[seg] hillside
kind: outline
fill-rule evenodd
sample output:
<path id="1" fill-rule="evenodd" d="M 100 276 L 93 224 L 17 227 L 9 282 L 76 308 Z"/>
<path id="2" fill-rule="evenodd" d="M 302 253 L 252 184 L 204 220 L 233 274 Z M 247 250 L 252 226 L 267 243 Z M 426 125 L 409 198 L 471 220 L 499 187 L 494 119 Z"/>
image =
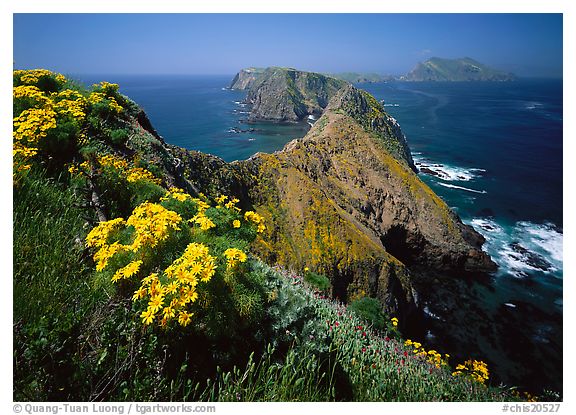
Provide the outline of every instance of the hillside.
<path id="1" fill-rule="evenodd" d="M 340 80 L 315 73 L 299 71 L 291 68 L 270 67 L 263 71 L 249 87 L 246 101 L 251 105 L 250 120 L 259 121 L 291 122 L 304 120 L 308 115 L 319 116 L 337 91 L 345 85 L 345 81 Z"/>
<path id="2" fill-rule="evenodd" d="M 463 271 L 492 269 L 493 264 L 480 249 L 481 242 L 415 174 L 405 139 L 396 121 L 386 114 L 374 98 L 348 84 L 334 93 L 319 119 L 305 138 L 289 143 L 283 151 L 229 164 L 219 158 L 166 144 L 134 101 L 118 93 L 118 85 L 103 82 L 86 89 L 49 70 L 14 71 L 14 396 L 23 401 L 208 401 L 305 400 L 320 401 L 513 400 L 509 392 L 488 386 L 489 371 L 483 362 L 474 360 L 458 362 L 415 341 L 402 339 L 401 330 L 417 305 L 413 277 L 416 266 Z"/>
<path id="3" fill-rule="evenodd" d="M 424 62 L 418 63 L 414 69 L 406 75 L 399 79 L 409 81 L 510 81 L 516 78 L 513 74 L 493 69 L 470 58 L 451 59 L 435 58 L 431 58 Z"/>

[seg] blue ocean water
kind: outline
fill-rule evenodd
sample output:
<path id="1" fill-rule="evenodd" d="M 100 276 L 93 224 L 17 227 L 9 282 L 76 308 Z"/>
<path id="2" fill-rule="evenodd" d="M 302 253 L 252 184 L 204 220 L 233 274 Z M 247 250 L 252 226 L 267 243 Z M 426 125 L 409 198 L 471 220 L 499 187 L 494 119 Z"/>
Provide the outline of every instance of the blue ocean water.
<path id="1" fill-rule="evenodd" d="M 500 381 L 537 391 L 545 388 L 560 391 L 562 387 L 563 227 L 562 195 L 563 173 L 563 133 L 562 80 L 527 79 L 508 83 L 384 83 L 359 85 L 384 103 L 386 110 L 399 121 L 408 140 L 420 177 L 458 213 L 464 222 L 471 225 L 487 239 L 484 248 L 500 268 L 489 283 L 470 284 L 467 288 L 466 311 L 459 314 L 458 308 L 449 309 L 451 314 L 440 317 L 442 310 L 427 308 L 432 322 L 429 332 L 432 344 L 435 335 L 450 343 L 452 348 L 473 352 L 474 357 L 488 361 L 494 375 Z M 470 319 L 470 309 L 479 319 Z"/>
<path id="2" fill-rule="evenodd" d="M 304 136 L 309 128 L 307 123 L 296 124 L 246 123 L 248 110 L 243 102 L 246 92 L 227 89 L 234 76 L 176 76 L 148 75 L 144 76 L 118 75 L 78 75 L 74 77 L 88 86 L 103 80 L 120 84 L 120 92 L 128 96 L 143 107 L 158 132 L 171 144 L 219 156 L 226 161 L 240 160 L 248 158 L 256 152 L 272 152 L 280 149 L 291 139 Z"/>
<path id="3" fill-rule="evenodd" d="M 433 324 L 428 333 L 430 338 L 452 336 L 451 347 L 466 344 L 465 350 L 487 361 L 499 381 L 536 390 L 546 387 L 558 390 L 562 388 L 563 226 L 562 197 L 562 80 L 527 79 L 508 83 L 406 83 L 394 82 L 357 85 L 383 101 L 387 111 L 398 120 L 407 138 L 422 179 L 454 209 L 466 223 L 471 225 L 486 238 L 485 249 L 500 267 L 489 284 L 473 284 L 469 301 L 488 326 L 457 331 L 456 325 L 466 325 L 467 314 L 444 317 L 440 327 L 449 327 L 449 320 L 454 320 L 454 326 L 442 333 L 435 332 Z M 279 125 L 266 123 L 250 124 L 246 122 L 248 108 L 242 103 L 246 92 L 227 90 L 232 76 L 101 76 L 77 76 L 86 85 L 104 80 L 119 83 L 121 91 L 143 107 L 158 131 L 169 143 L 219 156 L 228 161 L 244 159 L 259 151 L 268 152 L 279 150 L 291 139 L 304 136 L 309 127 L 306 123 Z M 440 318 L 438 311 L 425 307 L 432 319 Z"/>

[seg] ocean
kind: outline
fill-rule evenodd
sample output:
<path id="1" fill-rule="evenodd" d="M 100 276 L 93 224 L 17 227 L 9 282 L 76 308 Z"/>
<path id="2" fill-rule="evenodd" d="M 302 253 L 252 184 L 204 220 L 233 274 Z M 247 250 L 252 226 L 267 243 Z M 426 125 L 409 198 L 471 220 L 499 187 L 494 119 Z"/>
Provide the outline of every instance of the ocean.
<path id="1" fill-rule="evenodd" d="M 440 351 L 459 357 L 467 356 L 487 361 L 496 381 L 537 391 L 544 389 L 562 391 L 563 227 L 562 195 L 563 172 L 563 111 L 562 80 L 523 79 L 505 83 L 462 82 L 409 83 L 405 82 L 370 83 L 356 85 L 373 94 L 398 121 L 406 135 L 421 178 L 457 212 L 464 222 L 472 226 L 486 238 L 485 249 L 499 266 L 498 271 L 487 280 L 467 282 L 453 290 L 466 290 L 466 298 L 461 301 L 447 298 L 456 294 L 448 289 L 423 299 L 428 322 L 424 342 Z M 246 159 L 255 153 L 279 151 L 290 139 L 305 136 L 309 123 L 277 125 L 266 123 L 249 124 L 245 122 L 249 109 L 243 102 L 245 92 L 226 89 L 233 76 L 75 76 L 88 85 L 103 80 L 118 83 L 121 91 L 143 107 L 160 135 L 171 144 L 216 155 L 227 161 Z"/>

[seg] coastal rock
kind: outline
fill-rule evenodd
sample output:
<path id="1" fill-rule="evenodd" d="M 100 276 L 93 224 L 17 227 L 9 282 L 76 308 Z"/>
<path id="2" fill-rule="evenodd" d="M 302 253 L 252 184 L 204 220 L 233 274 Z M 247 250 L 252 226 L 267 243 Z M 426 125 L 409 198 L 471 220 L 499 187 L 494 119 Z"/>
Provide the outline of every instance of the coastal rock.
<path id="1" fill-rule="evenodd" d="M 489 67 L 471 58 L 449 59 L 445 59 L 434 57 L 422 63 L 418 63 L 414 69 L 406 75 L 399 79 L 409 81 L 512 81 L 516 77 L 512 74 L 497 70 Z"/>
<path id="2" fill-rule="evenodd" d="M 289 68 L 272 67 L 265 70 L 251 85 L 246 100 L 251 106 L 251 111 L 249 117 L 250 121 L 261 121 L 292 122 L 304 120 L 308 115 L 320 115 L 332 97 L 333 97 L 347 82 L 315 73 L 299 71 Z"/>
<path id="3" fill-rule="evenodd" d="M 229 87 L 230 89 L 241 90 L 249 90 L 252 86 L 263 73 L 265 69 L 261 68 L 246 68 L 238 72 L 232 81 Z"/>

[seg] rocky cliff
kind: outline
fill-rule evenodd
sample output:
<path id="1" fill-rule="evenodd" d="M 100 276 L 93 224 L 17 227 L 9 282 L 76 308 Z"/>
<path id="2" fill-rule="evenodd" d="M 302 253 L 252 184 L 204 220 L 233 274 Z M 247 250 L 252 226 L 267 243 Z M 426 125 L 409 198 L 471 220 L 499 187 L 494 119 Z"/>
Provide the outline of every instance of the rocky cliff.
<path id="1" fill-rule="evenodd" d="M 303 120 L 309 115 L 319 116 L 335 93 L 344 86 L 347 82 L 315 73 L 299 71 L 294 69 L 273 67 L 266 69 L 251 85 L 246 100 L 251 105 L 250 120 L 261 120 L 281 122 L 291 122 Z"/>
<path id="2" fill-rule="evenodd" d="M 510 81 L 516 79 L 513 74 L 500 71 L 489 67 L 470 58 L 450 59 L 432 58 L 422 63 L 418 63 L 416 67 L 405 76 L 400 78 L 401 80 L 412 81 Z"/>
<path id="3" fill-rule="evenodd" d="M 450 209 L 416 174 L 405 137 L 398 124 L 371 95 L 344 82 L 340 89 L 332 93 L 320 117 L 305 137 L 289 142 L 284 149 L 273 154 L 258 153 L 248 160 L 227 163 L 217 157 L 168 145 L 146 125 L 145 129 L 155 137 L 142 141 L 155 148 L 138 150 L 146 154 L 154 154 L 156 165 L 162 164 L 174 184 L 187 189 L 191 194 L 202 192 L 213 197 L 221 194 L 236 195 L 244 204 L 243 208 L 253 209 L 266 218 L 267 235 L 254 249 L 267 262 L 298 270 L 308 267 L 331 277 L 334 295 L 345 301 L 356 296 L 365 295 L 379 298 L 389 311 L 406 317 L 416 307 L 415 275 L 424 278 L 431 273 L 454 275 L 494 270 L 495 265 L 481 249 L 483 238 L 459 219 Z M 312 75 L 300 77 L 300 81 L 317 79 Z"/>
<path id="4" fill-rule="evenodd" d="M 233 79 L 229 87 L 230 89 L 243 90 L 247 90 L 251 88 L 256 81 L 264 72 L 264 68 L 246 68 L 238 72 Z"/>

